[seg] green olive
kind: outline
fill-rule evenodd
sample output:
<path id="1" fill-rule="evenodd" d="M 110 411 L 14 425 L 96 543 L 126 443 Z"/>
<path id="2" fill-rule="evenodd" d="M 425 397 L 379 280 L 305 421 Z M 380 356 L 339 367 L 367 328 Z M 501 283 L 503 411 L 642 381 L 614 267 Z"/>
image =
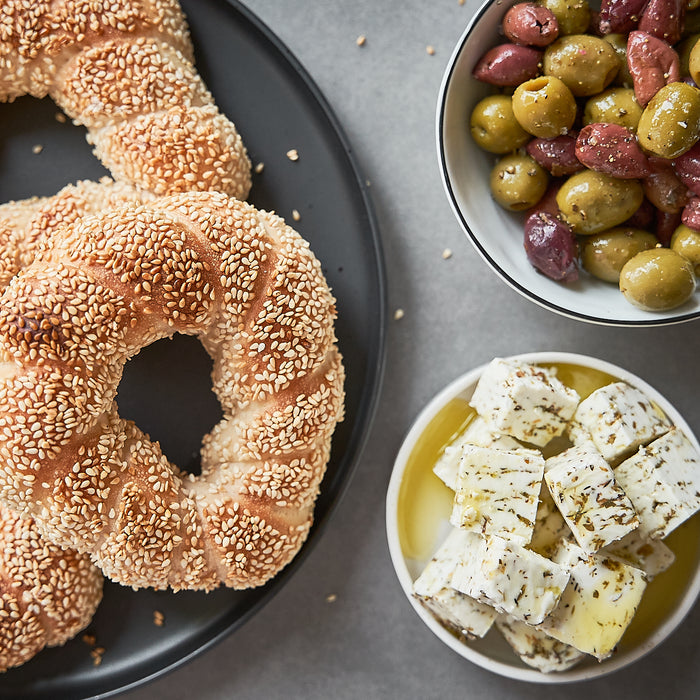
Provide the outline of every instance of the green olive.
<path id="1" fill-rule="evenodd" d="M 658 243 L 656 236 L 645 230 L 628 227 L 617 227 L 599 234 L 588 236 L 582 239 L 581 252 L 581 261 L 584 268 L 592 275 L 607 282 L 618 283 L 621 270 L 625 263 L 635 255 L 643 250 L 654 248 Z"/>
<path id="2" fill-rule="evenodd" d="M 642 148 L 650 153 L 669 159 L 680 156 L 695 144 L 700 136 L 700 89 L 683 82 L 673 82 L 661 88 L 650 101 L 642 112 L 637 129 L 638 140 Z"/>
<path id="3" fill-rule="evenodd" d="M 601 123 L 614 123 L 625 127 L 635 132 L 643 110 L 636 100 L 634 90 L 630 88 L 617 87 L 608 89 L 588 99 L 585 105 L 583 119 L 584 124 Z"/>
<path id="4" fill-rule="evenodd" d="M 688 300 L 695 290 L 696 282 L 692 264 L 672 249 L 660 247 L 640 252 L 630 259 L 623 267 L 620 274 L 619 287 L 626 299 L 636 306 L 646 310 L 659 311 L 676 308 Z"/>
<path id="5" fill-rule="evenodd" d="M 577 111 L 577 105 L 574 97 L 563 81 L 553 76 L 540 76 L 525 82 L 518 86 L 513 94 L 512 101 L 513 112 L 520 125 L 529 133 L 539 138 L 551 138 L 568 133 L 576 119 Z"/>
<path id="6" fill-rule="evenodd" d="M 690 57 L 692 50 L 700 37 L 699 33 L 694 33 L 682 39 L 675 47 L 679 57 L 680 71 L 681 76 L 690 76 Z"/>
<path id="7" fill-rule="evenodd" d="M 556 17 L 559 28 L 559 36 L 574 34 L 582 34 L 586 32 L 590 24 L 591 8 L 586 0 L 540 0 L 537 4 L 545 7 L 551 11 Z"/>
<path id="8" fill-rule="evenodd" d="M 627 59 L 627 34 L 611 33 L 603 36 L 604 40 L 609 43 L 615 52 L 618 60 L 618 72 L 613 82 L 617 85 L 623 87 L 633 87 L 633 80 L 629 71 Z"/>
<path id="9" fill-rule="evenodd" d="M 487 96 L 478 103 L 472 112 L 470 120 L 470 131 L 474 141 L 483 149 L 494 154 L 505 154 L 517 149 L 530 139 L 530 135 L 520 126 L 514 115 L 512 105 L 512 99 L 506 95 L 499 94 Z"/>
<path id="10" fill-rule="evenodd" d="M 600 37 L 578 34 L 561 37 L 546 48 L 543 60 L 543 71 L 545 75 L 552 75 L 562 80 L 575 96 L 589 96 L 599 93 L 609 85 L 615 77 L 619 69 L 618 58 L 612 46 Z"/>
<path id="11" fill-rule="evenodd" d="M 690 51 L 688 53 L 688 72 L 698 86 L 700 78 L 700 41 L 696 40 L 694 44 L 690 47 Z"/>
<path id="12" fill-rule="evenodd" d="M 635 179 L 624 180 L 615 178 L 606 174 L 586 169 L 571 176 L 561 185 L 556 197 L 556 201 L 563 217 L 575 233 L 587 235 L 599 233 L 623 223 L 637 210 L 643 199 L 642 185 Z"/>
<path id="13" fill-rule="evenodd" d="M 494 199 L 504 208 L 514 211 L 518 211 L 530 208 L 540 200 L 547 188 L 549 180 L 547 172 L 528 155 L 517 153 L 502 157 L 491 171 L 490 186 Z"/>
<path id="14" fill-rule="evenodd" d="M 683 224 L 681 224 L 674 232 L 670 243 L 670 247 L 689 261 L 694 266 L 695 274 L 700 276 L 700 231 L 694 230 Z"/>

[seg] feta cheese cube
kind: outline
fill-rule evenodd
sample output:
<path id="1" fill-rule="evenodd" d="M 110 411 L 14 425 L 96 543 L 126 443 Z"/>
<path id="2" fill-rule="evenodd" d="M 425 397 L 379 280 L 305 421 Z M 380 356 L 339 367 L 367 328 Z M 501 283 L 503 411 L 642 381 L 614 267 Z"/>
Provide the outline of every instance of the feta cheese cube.
<path id="1" fill-rule="evenodd" d="M 545 445 L 554 437 L 562 434 L 579 401 L 579 395 L 557 379 L 554 372 L 531 364 L 495 358 L 485 369 L 469 402 L 494 430 L 541 447 Z"/>
<path id="2" fill-rule="evenodd" d="M 670 567 L 675 560 L 675 553 L 661 540 L 648 540 L 637 529 L 627 535 L 620 540 L 609 545 L 602 550 L 601 554 L 609 554 L 626 562 L 645 572 L 648 582 Z"/>
<path id="3" fill-rule="evenodd" d="M 539 451 L 525 449 L 512 451 L 474 445 L 464 445 L 462 451 L 453 508 L 450 521 L 453 526 L 488 535 L 495 535 L 524 544 L 530 541 L 534 525 L 545 462 Z"/>
<path id="4" fill-rule="evenodd" d="M 570 448 L 546 461 L 544 479 L 554 500 L 580 547 L 590 554 L 619 539 L 638 527 L 639 521 L 631 502 L 623 490 L 616 482 L 613 471 L 592 442 L 589 441 Z"/>
<path id="5" fill-rule="evenodd" d="M 530 624 L 537 624 L 543 621 L 556 605 L 569 579 L 569 574 L 563 567 L 515 543 L 499 537 L 483 537 L 475 533 L 466 533 L 469 538 L 464 555 L 453 575 L 452 584 L 456 589 L 517 619 Z"/>
<path id="6" fill-rule="evenodd" d="M 499 616 L 496 622 L 497 627 L 509 644 L 524 663 L 545 673 L 567 670 L 583 659 L 586 655 L 570 646 L 554 639 L 537 628 L 508 616 Z"/>
<path id="7" fill-rule="evenodd" d="M 413 585 L 414 596 L 428 609 L 439 622 L 459 635 L 469 637 L 483 637 L 491 627 L 497 615 L 496 611 L 492 607 L 479 602 L 453 588 L 451 584 L 453 574 L 465 548 L 468 535 L 465 531 L 453 529 Z"/>
<path id="8" fill-rule="evenodd" d="M 514 439 L 508 436 L 501 435 L 491 430 L 485 420 L 477 415 L 468 425 L 462 433 L 446 447 L 433 468 L 434 473 L 452 490 L 456 490 L 457 477 L 463 446 L 469 444 L 484 446 L 496 446 L 503 449 L 512 450 L 520 449 L 521 445 Z"/>
<path id="9" fill-rule="evenodd" d="M 580 403 L 574 415 L 570 435 L 573 441 L 577 443 L 584 437 L 590 437 L 605 459 L 613 464 L 630 454 L 640 446 L 665 433 L 670 427 L 670 422 L 663 412 L 639 390 L 624 382 L 615 382 L 596 390 Z"/>
<path id="10" fill-rule="evenodd" d="M 646 586 L 646 578 L 642 571 L 615 558 L 598 553 L 590 555 L 574 544 L 564 544 L 557 556 L 557 562 L 570 572 L 570 580 L 560 599 L 559 603 L 539 627 L 543 632 L 585 653 L 591 654 L 601 660 L 610 655 L 630 623 L 637 609 Z"/>
<path id="11" fill-rule="evenodd" d="M 684 521 L 700 509 L 700 456 L 694 446 L 681 430 L 675 427 L 643 448 L 619 465 L 615 471 L 616 478 L 631 500 L 638 514 L 640 534 L 649 539 L 662 539 Z"/>

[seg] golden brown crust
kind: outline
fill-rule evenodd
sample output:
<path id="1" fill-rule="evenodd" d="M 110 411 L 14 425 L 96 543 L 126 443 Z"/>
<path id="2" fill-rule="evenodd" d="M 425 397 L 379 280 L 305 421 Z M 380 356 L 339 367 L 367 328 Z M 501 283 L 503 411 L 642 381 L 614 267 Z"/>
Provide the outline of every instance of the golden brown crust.
<path id="1" fill-rule="evenodd" d="M 89 623 L 102 597 L 102 575 L 91 562 L 88 555 L 63 550 L 41 538 L 31 520 L 23 520 L 0 503 L 0 671 L 22 664 L 46 646 L 60 646 L 74 636 Z"/>
<path id="2" fill-rule="evenodd" d="M 312 508 L 328 458 L 331 435 L 343 412 L 343 370 L 333 331 L 335 305 L 317 262 L 304 241 L 279 218 L 217 193 L 186 193 L 84 219 L 57 232 L 31 265 L 13 279 L 0 304 L 0 469 L 0 497 L 34 519 L 43 534 L 56 544 L 90 552 L 106 575 L 126 585 L 209 589 L 221 583 L 238 589 L 262 584 L 289 562 L 306 538 L 312 519 Z M 176 332 L 197 335 L 214 359 L 214 387 L 223 409 L 223 420 L 204 440 L 202 477 L 183 476 L 136 426 L 119 418 L 114 400 L 124 362 L 146 344 Z"/>
<path id="3" fill-rule="evenodd" d="M 50 235 L 62 226 L 72 225 L 81 218 L 130 203 L 140 203 L 152 200 L 154 195 L 124 183 L 115 183 L 107 177 L 98 182 L 84 181 L 66 186 L 55 195 L 47 197 L 36 197 L 22 201 L 10 202 L 0 205 L 0 290 L 4 288 L 19 270 L 29 265 L 41 247 L 47 244 Z"/>
<path id="4" fill-rule="evenodd" d="M 71 119 L 88 128 L 88 138 L 98 156 L 117 178 L 158 194 L 197 190 L 216 190 L 245 200 L 250 188 L 250 163 L 243 143 L 233 124 L 219 112 L 192 63 L 192 50 L 185 20 L 177 0 L 54 0 L 47 2 L 28 0 L 7 0 L 0 5 L 0 100 L 10 100 L 27 93 L 41 98 L 49 94 Z"/>

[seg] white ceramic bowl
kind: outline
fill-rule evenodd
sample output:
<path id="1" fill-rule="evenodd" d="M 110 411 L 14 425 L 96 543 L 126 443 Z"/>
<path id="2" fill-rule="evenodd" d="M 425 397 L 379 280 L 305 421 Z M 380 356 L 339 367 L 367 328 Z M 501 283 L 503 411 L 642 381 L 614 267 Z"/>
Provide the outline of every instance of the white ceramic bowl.
<path id="1" fill-rule="evenodd" d="M 648 312 L 634 307 L 622 295 L 616 285 L 602 282 L 582 271 L 579 282 L 572 284 L 558 283 L 539 273 L 527 260 L 523 246 L 523 214 L 515 214 L 505 211 L 492 199 L 488 185 L 489 173 L 498 157 L 483 151 L 472 140 L 469 131 L 469 119 L 472 110 L 479 100 L 493 91 L 492 87 L 474 79 L 471 73 L 476 63 L 486 50 L 506 40 L 498 31 L 505 12 L 516 0 L 490 0 L 481 6 L 459 40 L 446 68 L 439 95 L 436 116 L 438 157 L 444 186 L 453 210 L 464 230 L 482 257 L 503 280 L 527 298 L 551 310 L 572 318 L 607 325 L 630 326 L 650 326 L 677 323 L 700 317 L 700 290 L 682 307 L 664 312 Z"/>
<path id="2" fill-rule="evenodd" d="M 451 493 L 432 472 L 432 464 L 424 462 L 416 469 L 418 450 L 425 449 L 436 433 L 446 435 L 452 430 L 440 411 L 454 399 L 469 400 L 483 370 L 482 366 L 458 378 L 437 395 L 420 413 L 407 435 L 397 456 L 389 484 L 386 505 L 387 536 L 392 562 L 403 590 L 414 609 L 430 630 L 454 651 L 475 664 L 501 675 L 525 681 L 544 683 L 561 683 L 596 678 L 622 668 L 638 660 L 665 640 L 677 627 L 693 606 L 700 592 L 700 515 L 696 515 L 669 536 L 679 538 L 672 544 L 678 559 L 668 570 L 653 580 L 646 590 L 637 614 L 628 631 L 634 638 L 623 636 L 615 653 L 605 661 L 599 662 L 591 657 L 567 671 L 546 674 L 522 663 L 494 626 L 483 639 L 462 641 L 447 630 L 412 596 L 412 585 L 448 532 L 451 501 Z M 571 365 L 599 371 L 637 387 L 659 406 L 700 450 L 698 441 L 678 411 L 657 391 L 638 377 L 619 367 L 591 357 L 568 353 L 542 352 L 515 356 L 521 360 L 534 363 Z M 418 518 L 418 527 L 409 525 Z"/>

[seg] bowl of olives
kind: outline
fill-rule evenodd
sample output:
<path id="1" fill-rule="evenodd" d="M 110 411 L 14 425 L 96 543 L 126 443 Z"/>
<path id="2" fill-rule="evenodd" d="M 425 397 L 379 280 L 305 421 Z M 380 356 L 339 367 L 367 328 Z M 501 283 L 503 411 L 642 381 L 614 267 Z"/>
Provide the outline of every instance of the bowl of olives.
<path id="1" fill-rule="evenodd" d="M 700 318 L 700 157 L 700 10 L 686 12 L 682 0 L 605 0 L 598 6 L 583 0 L 489 0 L 478 9 L 458 42 L 447 65 L 440 90 L 436 117 L 438 154 L 445 192 L 459 222 L 481 256 L 506 283 L 529 299 L 557 313 L 588 322 L 620 326 L 656 326 Z"/>

